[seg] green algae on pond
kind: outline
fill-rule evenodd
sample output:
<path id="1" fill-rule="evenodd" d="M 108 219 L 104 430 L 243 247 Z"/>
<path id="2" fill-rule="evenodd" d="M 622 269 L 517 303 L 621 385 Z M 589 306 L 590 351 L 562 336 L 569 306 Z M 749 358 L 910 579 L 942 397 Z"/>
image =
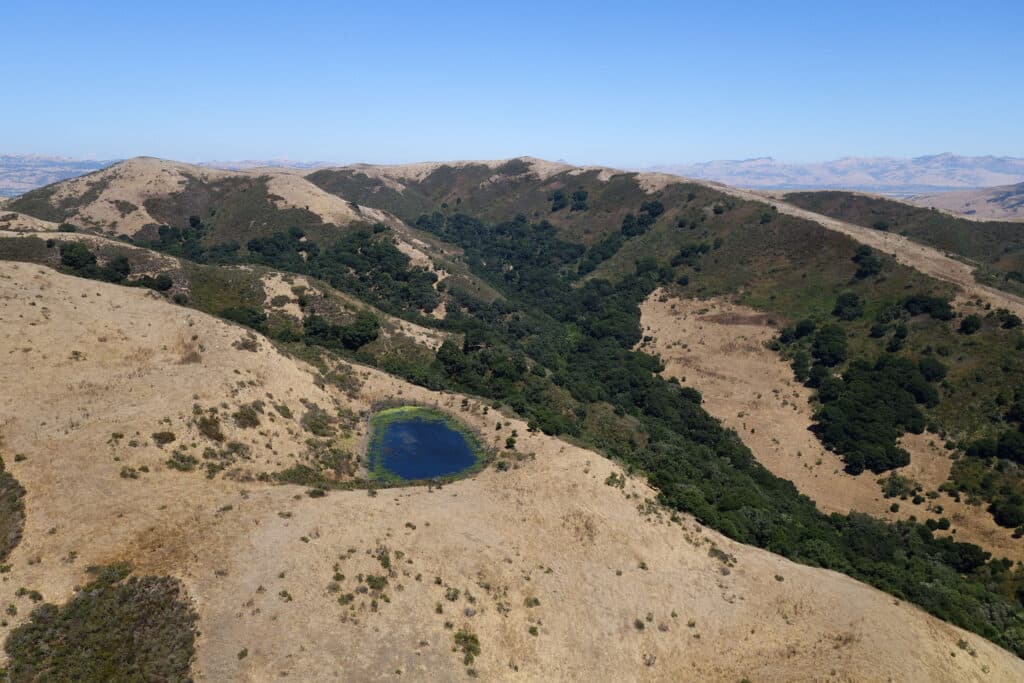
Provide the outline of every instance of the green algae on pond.
<path id="1" fill-rule="evenodd" d="M 466 474 L 479 468 L 483 460 L 483 452 L 477 440 L 468 429 L 447 415 L 434 409 L 417 406 L 404 406 L 381 410 L 374 414 L 370 421 L 371 434 L 368 455 L 368 465 L 372 478 L 387 481 L 412 481 L 451 477 Z"/>

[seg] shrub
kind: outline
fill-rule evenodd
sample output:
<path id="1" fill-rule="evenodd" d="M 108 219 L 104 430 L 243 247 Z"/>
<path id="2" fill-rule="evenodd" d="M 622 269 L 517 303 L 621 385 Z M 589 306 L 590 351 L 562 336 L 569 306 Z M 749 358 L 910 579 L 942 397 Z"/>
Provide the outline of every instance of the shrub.
<path id="1" fill-rule="evenodd" d="M 222 442 L 225 438 L 221 428 L 219 417 L 214 414 L 200 416 L 196 422 L 198 430 L 207 438 L 216 442 Z"/>
<path id="2" fill-rule="evenodd" d="M 879 480 L 882 490 L 884 498 L 902 497 L 908 497 L 921 490 L 921 486 L 914 480 L 892 472 L 888 477 Z"/>
<path id="3" fill-rule="evenodd" d="M 586 190 L 580 189 L 572 192 L 572 203 L 570 211 L 584 211 L 588 209 L 587 201 L 588 197 L 588 193 Z"/>
<path id="4" fill-rule="evenodd" d="M 1022 326 L 1022 319 L 1018 316 L 1007 311 L 1000 316 L 1001 323 L 1001 327 L 1005 329 L 1014 329 Z"/>
<path id="5" fill-rule="evenodd" d="M 568 201 L 563 190 L 555 190 L 549 199 L 552 201 L 551 212 L 556 212 L 564 208 L 568 205 Z"/>
<path id="6" fill-rule="evenodd" d="M 961 320 L 958 330 L 961 334 L 968 335 L 974 334 L 976 332 L 982 327 L 982 322 L 979 316 L 973 314 L 967 316 Z"/>
<path id="7" fill-rule="evenodd" d="M 465 629 L 461 629 L 454 634 L 454 639 L 456 647 L 464 653 L 463 663 L 468 665 L 474 661 L 475 657 L 479 655 L 481 651 L 479 639 L 477 635 Z"/>
<path id="8" fill-rule="evenodd" d="M 933 318 L 946 321 L 951 320 L 953 316 L 953 312 L 948 300 L 940 297 L 932 297 L 924 295 L 912 295 L 903 300 L 903 308 L 912 316 L 914 316 L 926 313 Z"/>
<path id="9" fill-rule="evenodd" d="M 930 356 L 926 356 L 921 359 L 918 364 L 919 369 L 922 375 L 927 381 L 932 382 L 940 380 L 946 376 L 947 370 L 946 366 L 936 359 Z"/>
<path id="10" fill-rule="evenodd" d="M 162 431 L 151 434 L 152 438 L 156 445 L 161 447 L 176 440 L 176 436 L 173 432 L 167 431 Z"/>
<path id="11" fill-rule="evenodd" d="M 60 248 L 61 264 L 64 266 L 76 271 L 81 271 L 96 267 L 97 263 L 96 257 L 84 244 L 76 242 L 62 242 Z"/>
<path id="12" fill-rule="evenodd" d="M 839 295 L 834 308 L 831 314 L 842 320 L 847 321 L 855 320 L 863 315 L 864 307 L 864 300 L 858 295 L 851 292 L 846 292 Z"/>
<path id="13" fill-rule="evenodd" d="M 365 310 L 360 310 L 351 324 L 343 325 L 334 324 L 315 314 L 307 317 L 303 321 L 305 337 L 307 342 L 337 350 L 356 350 L 378 338 L 380 331 L 380 321 L 372 312 Z"/>
<path id="14" fill-rule="evenodd" d="M 159 291 L 166 291 L 172 288 L 174 284 L 174 282 L 170 275 L 166 273 L 159 273 L 154 280 L 153 288 Z"/>
<path id="15" fill-rule="evenodd" d="M 190 471 L 194 470 L 199 461 L 195 457 L 176 450 L 166 462 L 167 467 L 180 471 Z"/>
<path id="16" fill-rule="evenodd" d="M 863 279 L 880 273 L 882 268 L 882 261 L 875 255 L 870 247 L 864 246 L 860 246 L 852 260 L 859 265 L 854 277 L 858 279 Z"/>
<path id="17" fill-rule="evenodd" d="M 814 321 L 807 319 L 801 319 L 796 325 L 794 329 L 794 336 L 797 340 L 803 338 L 813 333 L 816 327 Z"/>
<path id="18" fill-rule="evenodd" d="M 657 200 L 656 200 L 641 203 L 641 211 L 645 213 L 653 219 L 655 219 L 663 213 L 665 209 L 663 204 Z"/>
<path id="19" fill-rule="evenodd" d="M 336 418 L 331 417 L 328 413 L 315 404 L 310 404 L 307 411 L 301 419 L 301 425 L 308 431 L 317 436 L 325 437 L 334 435 L 335 431 L 333 424 L 337 422 Z"/>
<path id="20" fill-rule="evenodd" d="M 241 406 L 232 416 L 237 426 L 244 428 L 254 428 L 260 425 L 260 421 L 257 411 L 251 406 Z"/>

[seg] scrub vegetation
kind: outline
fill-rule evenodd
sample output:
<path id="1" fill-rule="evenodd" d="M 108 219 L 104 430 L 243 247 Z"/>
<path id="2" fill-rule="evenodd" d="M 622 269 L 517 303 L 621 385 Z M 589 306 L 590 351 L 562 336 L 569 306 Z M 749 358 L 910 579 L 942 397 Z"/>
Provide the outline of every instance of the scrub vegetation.
<path id="1" fill-rule="evenodd" d="M 4 645 L 8 658 L 7 678 L 14 681 L 57 680 L 118 681 L 158 680 L 165 681 L 188 681 L 194 650 L 197 617 L 179 582 L 175 578 L 153 576 L 141 577 L 129 576 L 131 568 L 123 563 L 90 569 L 94 579 L 78 590 L 68 603 L 61 606 L 45 603 L 34 609 L 27 622 L 11 631 Z"/>

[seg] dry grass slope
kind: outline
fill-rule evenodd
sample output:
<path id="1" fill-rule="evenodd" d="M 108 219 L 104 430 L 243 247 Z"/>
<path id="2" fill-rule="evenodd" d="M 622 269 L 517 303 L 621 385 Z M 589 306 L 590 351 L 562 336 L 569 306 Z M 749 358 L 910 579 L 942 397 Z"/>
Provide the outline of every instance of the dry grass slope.
<path id="1" fill-rule="evenodd" d="M 794 564 L 769 553 L 738 545 L 684 517 L 675 522 L 652 502 L 655 493 L 641 481 L 625 477 L 622 488 L 605 483 L 622 470 L 598 455 L 526 430 L 526 425 L 457 395 L 432 393 L 370 369 L 353 369 L 358 385 L 349 395 L 317 381 L 313 369 L 281 355 L 261 339 L 255 352 L 233 346 L 245 331 L 204 315 L 169 305 L 146 292 L 67 277 L 37 265 L 0 263 L 0 355 L 17 361 L 0 365 L 0 423 L 6 452 L 25 454 L 11 469 L 26 488 L 26 530 L 0 586 L 0 603 L 19 605 L 3 632 L 24 621 L 30 604 L 15 593 L 21 585 L 40 591 L 47 601 L 64 602 L 85 578 L 85 566 L 127 559 L 141 571 L 181 578 L 200 616 L 196 679 L 262 681 L 286 675 L 303 680 L 376 680 L 401 674 L 414 680 L 463 680 L 468 666 L 454 649 L 456 631 L 477 635 L 481 652 L 469 666 L 490 680 L 792 680 L 1011 681 L 1024 679 L 1024 662 L 989 643 L 842 575 Z M 364 414 L 374 401 L 395 397 L 437 405 L 498 440 L 513 427 L 521 436 L 507 472 L 491 468 L 474 478 L 438 488 L 334 492 L 323 498 L 306 497 L 302 488 L 251 481 L 247 474 L 300 461 L 306 435 L 294 420 L 264 412 L 259 428 L 245 429 L 222 418 L 225 436 L 248 445 L 248 459 L 210 480 L 200 472 L 177 472 L 164 464 L 174 445 L 205 442 L 192 423 L 192 405 L 219 406 L 221 416 L 254 399 L 286 403 L 298 415 L 304 399 L 341 414 Z M 173 431 L 177 440 L 158 448 L 150 434 Z M 119 475 L 126 465 L 141 472 L 136 479 Z"/>

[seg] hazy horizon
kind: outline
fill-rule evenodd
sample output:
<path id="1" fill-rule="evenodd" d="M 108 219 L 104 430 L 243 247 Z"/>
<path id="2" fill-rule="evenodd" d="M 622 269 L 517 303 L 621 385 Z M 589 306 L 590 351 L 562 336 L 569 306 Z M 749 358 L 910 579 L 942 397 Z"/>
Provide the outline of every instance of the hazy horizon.
<path id="1" fill-rule="evenodd" d="M 343 160 L 335 159 L 298 159 L 285 156 L 271 157 L 248 156 L 229 158 L 191 158 L 161 157 L 150 154 L 132 154 L 120 157 L 79 156 L 0 150 L 0 159 L 5 157 L 76 162 L 112 163 L 140 157 L 151 157 L 199 165 L 269 163 L 302 167 L 324 164 L 349 165 L 358 164 L 381 165 L 396 165 L 435 162 L 485 161 L 497 159 L 529 157 L 576 166 L 603 166 L 625 170 L 650 169 L 674 166 L 689 166 L 719 163 L 740 163 L 764 160 L 787 166 L 799 166 L 837 163 L 848 160 L 869 161 L 910 161 L 947 156 L 963 158 L 988 158 L 1024 161 L 1024 157 L 1004 154 L 987 154 L 969 155 L 946 151 L 909 156 L 882 155 L 870 156 L 847 155 L 841 157 L 814 159 L 786 159 L 771 155 L 728 158 L 723 157 L 685 160 L 674 160 L 642 167 L 598 162 L 594 163 L 577 162 L 571 159 L 543 157 L 533 154 L 517 154 L 505 157 L 443 158 L 421 158 L 395 162 L 385 162 L 362 159 Z"/>

